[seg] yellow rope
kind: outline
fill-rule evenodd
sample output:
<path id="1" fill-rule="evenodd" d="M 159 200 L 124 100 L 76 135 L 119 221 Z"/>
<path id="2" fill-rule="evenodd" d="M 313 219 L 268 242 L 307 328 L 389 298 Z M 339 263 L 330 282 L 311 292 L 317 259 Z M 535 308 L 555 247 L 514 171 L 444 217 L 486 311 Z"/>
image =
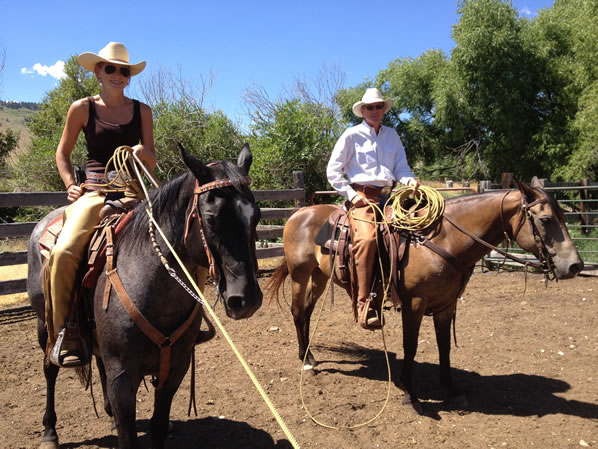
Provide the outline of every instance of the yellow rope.
<path id="1" fill-rule="evenodd" d="M 303 376 L 305 371 L 302 366 L 299 384 L 300 396 L 303 406 L 307 414 L 316 424 L 329 429 L 356 429 L 367 425 L 376 420 L 384 411 L 389 401 L 392 383 L 392 377 L 385 336 L 384 325 L 381 332 L 388 377 L 386 398 L 380 410 L 371 418 L 363 422 L 353 425 L 341 425 L 337 426 L 325 423 L 315 418 L 305 402 L 303 390 Z M 317 330 L 321 317 L 325 301 L 322 298 L 322 302 L 311 336 L 308 341 L 308 345 L 303 360 L 304 367 L 311 346 L 317 334 Z M 380 272 L 382 276 L 383 291 L 382 304 L 387 296 L 390 286 L 389 280 L 385 278 L 384 271 L 382 265 L 382 259 L 378 256 L 378 260 L 380 267 Z M 335 267 L 338 256 L 337 254 L 330 269 L 330 275 L 328 281 L 327 288 L 323 296 L 325 298 L 328 294 L 332 285 Z M 391 261 L 390 272 L 392 272 L 395 259 L 393 256 L 394 247 L 391 245 Z M 371 207 L 377 209 L 380 216 L 381 212 L 379 206 L 375 203 L 366 199 Z M 384 324 L 384 316 L 383 307 L 380 308 L 381 313 L 380 320 Z M 383 219 L 384 226 L 388 228 L 389 223 Z M 374 222 L 375 226 L 379 223 Z M 378 238 L 378 232 L 375 237 Z"/>
<path id="2" fill-rule="evenodd" d="M 287 438 L 294 448 L 299 449 L 300 447 L 280 415 L 270 400 L 266 393 L 230 337 L 228 333 L 211 307 L 196 283 L 194 278 L 190 274 L 158 224 L 154 218 L 150 209 L 151 205 L 145 186 L 141 179 L 140 172 L 136 164 L 141 166 L 150 179 L 155 180 L 143 165 L 139 159 L 135 157 L 131 164 L 134 168 L 136 177 L 132 175 L 129 170 L 124 168 L 129 154 L 132 154 L 130 147 L 118 147 L 118 153 L 113 162 L 118 168 L 118 173 L 125 175 L 115 178 L 127 185 L 130 185 L 129 180 L 139 179 L 142 189 L 140 192 L 144 194 L 148 202 L 149 207 L 146 207 L 146 212 L 158 231 L 196 292 L 199 297 L 203 302 L 203 307 L 205 307 L 216 324 L 258 391 L 277 421 Z"/>
<path id="3" fill-rule="evenodd" d="M 392 219 L 388 220 L 377 202 L 371 201 L 366 198 L 370 207 L 376 211 L 376 217 L 381 217 L 380 223 L 377 219 L 370 221 L 376 228 L 381 222 L 387 230 L 391 227 L 403 230 L 416 231 L 425 229 L 441 217 L 444 211 L 444 199 L 438 191 L 426 186 L 419 186 L 416 193 L 414 188 L 405 186 L 393 190 L 383 209 L 390 205 L 392 212 Z M 310 411 L 305 402 L 303 390 L 303 375 L 305 370 L 302 368 L 299 385 L 302 404 L 310 419 L 320 426 L 331 429 L 338 429 L 342 428 L 353 429 L 365 426 L 377 419 L 383 412 L 389 401 L 391 388 L 391 371 L 385 337 L 384 326 L 381 331 L 388 376 L 388 383 L 386 399 L 380 410 L 369 420 L 355 425 L 336 426 L 322 422 L 315 418 Z M 323 312 L 324 300 L 322 302 L 311 337 L 309 339 L 303 361 L 304 367 L 312 343 L 315 339 L 316 333 Z M 380 271 L 384 289 L 382 304 L 387 296 L 390 285 L 389 279 L 385 279 L 381 258 L 379 256 Z M 337 257 L 335 257 L 324 298 L 327 296 L 332 284 Z M 389 273 L 393 273 L 395 258 L 391 253 L 390 258 L 391 264 Z M 383 307 L 381 307 L 381 319 L 384 324 Z M 352 215 L 350 209 L 351 219 L 363 220 Z M 394 245 L 389 248 L 394 252 Z"/>
<path id="4" fill-rule="evenodd" d="M 393 190 L 385 205 L 391 207 L 392 211 L 391 225 L 395 228 L 402 230 L 413 231 L 423 230 L 431 225 L 444 214 L 444 199 L 438 190 L 426 186 L 420 185 L 417 189 L 406 186 Z"/>
<path id="5" fill-rule="evenodd" d="M 147 214 L 156 227 L 165 242 L 198 295 L 203 300 L 203 305 L 207 310 L 236 356 L 265 402 L 291 444 L 295 449 L 300 447 L 280 415 L 270 400 L 266 393 L 239 351 L 215 313 L 206 300 L 193 278 L 189 273 L 175 251 L 172 247 L 153 216 L 150 210 L 146 209 Z"/>

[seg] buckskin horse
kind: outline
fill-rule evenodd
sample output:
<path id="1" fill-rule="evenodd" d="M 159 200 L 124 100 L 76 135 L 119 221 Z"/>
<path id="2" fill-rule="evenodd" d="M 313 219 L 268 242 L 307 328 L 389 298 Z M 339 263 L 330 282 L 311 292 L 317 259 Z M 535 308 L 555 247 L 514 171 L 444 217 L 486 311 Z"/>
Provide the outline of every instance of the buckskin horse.
<path id="1" fill-rule="evenodd" d="M 489 250 L 487 244 L 495 246 L 507 237 L 545 262 L 547 269 L 559 279 L 571 278 L 583 270 L 583 263 L 566 229 L 563 213 L 553 198 L 548 195 L 534 177 L 532 187 L 520 182 L 517 190 L 493 192 L 456 197 L 446 201 L 443 217 L 425 233 L 413 235 L 398 266 L 399 280 L 397 288 L 402 314 L 404 360 L 398 386 L 404 391 L 403 403 L 418 413 L 423 413 L 412 382 L 412 372 L 417 349 L 419 329 L 424 314 L 432 314 L 439 354 L 440 382 L 450 398 L 466 401 L 453 385 L 450 367 L 450 328 L 456 312 L 457 299 L 463 292 L 476 264 Z M 292 295 L 291 309 L 298 338 L 300 359 L 305 361 L 304 370 L 317 366 L 312 352 L 306 353 L 309 341 L 310 319 L 316 302 L 326 289 L 331 269 L 330 257 L 313 240 L 332 212 L 340 206 L 330 205 L 316 205 L 300 209 L 286 223 L 283 234 L 284 260 L 275 270 L 265 290 L 277 301 L 286 278 L 290 276 Z M 349 291 L 349 284 L 342 284 L 334 278 L 335 282 Z"/>
<path id="2" fill-rule="evenodd" d="M 149 218 L 144 209 L 144 202 L 135 209 L 128 225 L 114 240 L 116 267 L 123 289 L 117 288 L 117 282 L 113 282 L 108 302 L 104 304 L 104 288 L 108 279 L 105 269 L 99 277 L 95 291 L 90 292 L 96 328 L 94 351 L 104 393 L 104 407 L 108 415 L 114 418 L 120 448 L 139 448 L 136 426 L 136 395 L 139 385 L 146 375 L 154 376 L 160 383 L 155 391 L 154 411 L 151 420 L 151 444 L 153 448 L 162 448 L 168 431 L 171 401 L 190 365 L 194 345 L 204 331 L 200 330 L 203 313 L 196 313 L 198 304 L 165 268 L 148 235 Z M 248 185 L 250 181 L 247 175 L 252 161 L 252 155 L 247 144 L 239 153 L 237 165 L 225 160 L 205 165 L 181 149 L 185 164 L 191 170 L 158 187 L 150 195 L 154 218 L 189 271 L 197 274 L 202 289 L 210 267 L 218 280 L 218 289 L 227 315 L 234 319 L 249 318 L 262 304 L 262 294 L 257 279 L 257 260 L 255 250 L 256 227 L 261 214 Z M 48 336 L 44 320 L 44 296 L 40 284 L 41 261 L 38 242 L 42 231 L 63 210 L 59 209 L 50 214 L 37 225 L 31 236 L 28 257 L 28 294 L 37 316 L 38 341 L 45 350 Z M 47 355 L 44 359 L 44 372 L 47 386 L 46 409 L 43 422 L 45 428 L 41 448 L 58 448 L 54 394 L 58 367 L 48 362 Z M 157 343 L 144 333 L 133 316 L 126 311 L 123 293 L 154 330 L 154 335 L 170 336 Z M 169 266 L 182 278 L 182 273 L 164 242 L 158 237 L 157 242 Z M 169 371 L 163 372 L 161 358 L 164 348 L 169 348 L 170 356 Z M 191 323 L 183 332 L 179 332 L 187 322 Z"/>

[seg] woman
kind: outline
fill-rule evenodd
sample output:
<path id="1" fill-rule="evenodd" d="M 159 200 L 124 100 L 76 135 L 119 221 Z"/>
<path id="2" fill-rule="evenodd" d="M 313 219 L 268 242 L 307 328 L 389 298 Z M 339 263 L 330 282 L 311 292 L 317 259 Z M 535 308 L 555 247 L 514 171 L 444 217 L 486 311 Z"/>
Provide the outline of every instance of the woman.
<path id="1" fill-rule="evenodd" d="M 86 173 L 88 182 L 103 182 L 104 168 L 116 149 L 122 145 L 132 146 L 134 153 L 151 171 L 157 166 L 153 138 L 153 123 L 151 107 L 125 96 L 124 91 L 132 76 L 139 74 L 145 67 L 145 61 L 131 65 L 127 50 L 122 43 L 111 42 L 97 53 L 83 53 L 78 58 L 79 64 L 87 70 L 94 72 L 102 88 L 98 95 L 81 99 L 74 102 L 69 109 L 61 139 L 57 149 L 56 160 L 60 175 L 66 187 L 69 201 L 74 202 L 66 209 L 64 226 L 50 256 L 45 272 L 46 320 L 51 346 L 55 341 L 60 331 L 65 328 L 71 306 L 77 273 L 83 253 L 99 220 L 99 213 L 104 204 L 105 195 L 97 191 L 85 190 L 75 183 L 71 155 L 80 132 L 84 132 L 88 150 Z M 58 364 L 62 366 L 77 366 L 81 364 L 78 341 L 65 338 L 60 348 Z"/>

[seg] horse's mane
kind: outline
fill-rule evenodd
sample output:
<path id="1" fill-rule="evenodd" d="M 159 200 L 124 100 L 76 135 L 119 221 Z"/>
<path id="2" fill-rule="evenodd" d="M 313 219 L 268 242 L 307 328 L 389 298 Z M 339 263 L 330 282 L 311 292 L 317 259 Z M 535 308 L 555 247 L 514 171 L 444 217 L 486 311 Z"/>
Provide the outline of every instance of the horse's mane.
<path id="1" fill-rule="evenodd" d="M 175 235 L 182 237 L 184 232 L 185 211 L 190 203 L 196 179 L 192 172 L 188 171 L 164 183 L 150 193 L 149 197 L 151 203 L 153 216 L 161 222 L 161 227 L 166 234 Z M 234 188 L 243 194 L 249 191 L 243 181 L 246 175 L 241 168 L 229 161 L 218 161 L 210 164 L 210 178 L 201 180 L 205 183 L 218 179 L 226 178 L 230 179 Z M 143 202 L 136 209 L 127 228 L 127 232 L 123 233 L 122 240 L 133 246 L 139 245 L 147 239 L 149 223 L 149 219 L 145 210 L 147 202 Z M 215 173 L 220 171 L 225 173 Z"/>

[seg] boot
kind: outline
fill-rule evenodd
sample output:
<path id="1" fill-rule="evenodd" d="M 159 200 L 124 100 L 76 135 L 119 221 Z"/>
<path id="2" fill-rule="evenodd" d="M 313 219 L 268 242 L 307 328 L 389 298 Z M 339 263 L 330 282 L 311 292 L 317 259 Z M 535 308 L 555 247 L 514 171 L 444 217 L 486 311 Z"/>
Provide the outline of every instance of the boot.
<path id="1" fill-rule="evenodd" d="M 378 315 L 378 313 L 373 306 L 372 301 L 376 294 L 372 292 L 366 300 L 358 299 L 358 322 L 362 328 L 370 330 L 377 330 L 382 329 L 382 322 Z"/>

